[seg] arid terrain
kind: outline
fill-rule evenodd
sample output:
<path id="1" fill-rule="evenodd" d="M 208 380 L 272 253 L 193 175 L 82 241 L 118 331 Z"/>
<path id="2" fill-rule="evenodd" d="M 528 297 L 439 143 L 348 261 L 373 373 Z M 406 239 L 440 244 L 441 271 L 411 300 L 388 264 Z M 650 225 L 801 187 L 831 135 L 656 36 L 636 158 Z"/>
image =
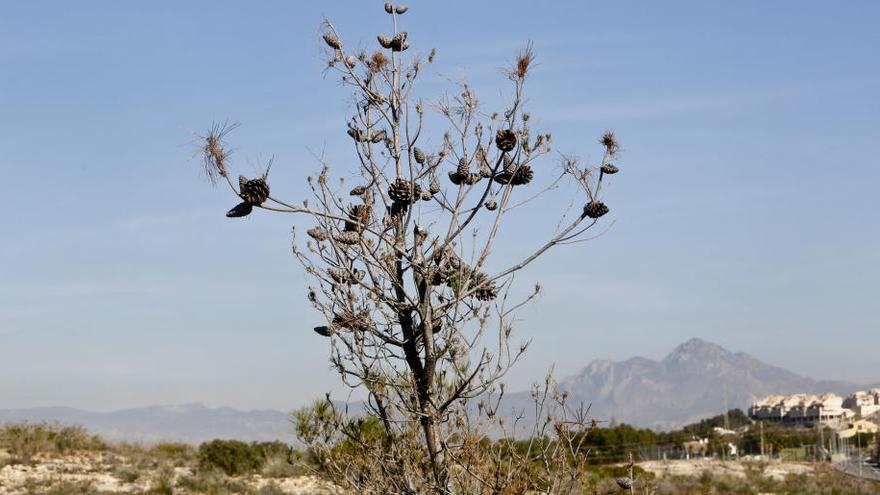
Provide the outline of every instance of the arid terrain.
<path id="1" fill-rule="evenodd" d="M 147 493 L 234 493 L 314 495 L 338 493 L 329 484 L 309 475 L 286 476 L 279 473 L 273 475 L 268 469 L 262 474 L 234 477 L 229 477 L 218 472 L 200 473 L 196 467 L 166 465 L 159 462 L 146 461 L 139 455 L 131 456 L 110 452 L 85 452 L 61 456 L 39 456 L 30 464 L 4 464 L 12 459 L 8 452 L 0 451 L 0 495 L 11 495 L 44 493 L 63 494 L 120 493 L 142 494 Z"/>
<path id="2" fill-rule="evenodd" d="M 0 495 L 50 494 L 189 494 L 320 495 L 341 494 L 332 485 L 312 475 L 296 473 L 285 467 L 270 463 L 258 473 L 236 476 L 228 476 L 219 471 L 203 471 L 196 465 L 174 465 L 187 463 L 183 457 L 174 458 L 168 451 L 121 445 L 102 451 L 89 451 L 66 454 L 39 454 L 28 463 L 16 463 L 8 451 L 0 450 Z M 790 462 L 723 461 L 703 459 L 697 460 L 648 461 L 636 464 L 642 471 L 644 493 L 668 494 L 711 493 L 715 494 L 734 493 L 814 493 L 867 494 L 880 493 L 880 484 L 862 481 L 837 473 L 827 465 Z M 616 493 L 616 486 L 612 477 L 601 471 L 591 477 L 589 493 Z"/>

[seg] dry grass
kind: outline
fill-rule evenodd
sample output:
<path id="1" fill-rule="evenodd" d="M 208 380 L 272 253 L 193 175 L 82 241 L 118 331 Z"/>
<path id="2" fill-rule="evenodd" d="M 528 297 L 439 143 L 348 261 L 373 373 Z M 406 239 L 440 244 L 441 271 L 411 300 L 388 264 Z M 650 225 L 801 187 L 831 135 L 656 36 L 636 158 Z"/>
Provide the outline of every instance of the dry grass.
<path id="1" fill-rule="evenodd" d="M 190 445 L 181 443 L 162 443 L 149 446 L 127 443 L 109 443 L 96 436 L 88 434 L 83 428 L 40 423 L 4 425 L 0 429 L 0 495 L 59 494 L 99 494 L 120 493 L 150 495 L 202 494 L 218 495 L 231 494 L 261 495 L 334 493 L 333 487 L 312 476 L 304 476 L 305 471 L 298 456 L 290 454 L 288 447 L 278 443 L 242 444 L 248 447 L 249 461 L 253 462 L 253 452 L 264 453 L 266 459 L 240 475 L 230 476 L 213 466 L 206 466 L 197 449 Z"/>

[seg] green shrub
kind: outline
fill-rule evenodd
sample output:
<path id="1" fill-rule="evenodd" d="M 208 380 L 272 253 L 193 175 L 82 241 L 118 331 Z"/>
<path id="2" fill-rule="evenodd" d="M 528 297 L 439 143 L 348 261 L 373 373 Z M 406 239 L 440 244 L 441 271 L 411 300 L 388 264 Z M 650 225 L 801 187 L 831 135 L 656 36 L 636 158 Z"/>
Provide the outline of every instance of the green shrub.
<path id="1" fill-rule="evenodd" d="M 4 425 L 0 431 L 0 447 L 7 449 L 15 462 L 30 463 L 36 455 L 49 452 L 64 454 L 75 451 L 90 450 L 104 450 L 106 445 L 100 437 L 88 434 L 82 426 L 64 426 L 56 424 L 40 423 L 18 423 Z"/>
<path id="2" fill-rule="evenodd" d="M 150 457 L 171 463 L 176 466 L 183 466 L 195 459 L 196 455 L 195 448 L 188 444 L 177 442 L 164 442 L 155 445 L 149 448 L 148 453 Z"/>
<path id="3" fill-rule="evenodd" d="M 199 469 L 204 470 L 218 469 L 229 476 L 234 476 L 259 472 L 266 464 L 268 460 L 275 459 L 290 463 L 292 458 L 293 452 L 289 446 L 281 442 L 255 442 L 250 444 L 236 440 L 221 440 L 217 439 L 200 445 L 197 453 Z"/>
<path id="4" fill-rule="evenodd" d="M 273 458 L 278 458 L 290 461 L 293 451 L 293 450 L 290 446 L 283 442 L 277 441 L 271 442 L 260 442 L 251 444 L 251 448 L 255 451 L 255 454 L 262 458 L 264 461 Z"/>
<path id="5" fill-rule="evenodd" d="M 198 450 L 199 469 L 209 471 L 216 468 L 231 476 L 239 475 L 255 471 L 263 465 L 261 460 L 251 445 L 241 441 L 233 440 L 213 440 L 213 441 L 201 444 Z"/>
<path id="6" fill-rule="evenodd" d="M 49 439 L 55 451 L 63 454 L 75 451 L 100 451 L 106 449 L 106 444 L 98 435 L 89 435 L 86 429 L 81 426 L 67 426 L 53 425 L 47 427 L 48 431 Z"/>
<path id="7" fill-rule="evenodd" d="M 4 426 L 0 438 L 0 443 L 4 448 L 8 450 L 14 461 L 29 464 L 36 455 L 47 451 L 50 446 L 48 428 L 42 424 L 31 424 L 23 423 L 21 424 L 12 424 Z"/>

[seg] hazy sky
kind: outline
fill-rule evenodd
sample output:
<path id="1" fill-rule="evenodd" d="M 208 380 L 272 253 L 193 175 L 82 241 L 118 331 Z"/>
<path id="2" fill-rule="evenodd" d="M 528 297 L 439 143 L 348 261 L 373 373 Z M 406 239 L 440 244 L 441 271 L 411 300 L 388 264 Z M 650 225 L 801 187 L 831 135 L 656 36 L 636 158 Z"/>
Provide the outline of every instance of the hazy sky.
<path id="1" fill-rule="evenodd" d="M 499 71 L 528 39 L 534 41 L 539 63 L 528 84 L 528 107 L 538 127 L 552 131 L 556 149 L 594 160 L 600 152 L 595 139 L 607 128 L 615 129 L 626 149 L 606 198 L 616 225 L 600 240 L 559 250 L 524 273 L 519 283 L 543 282 L 544 297 L 521 313 L 517 335 L 534 340 L 529 357 L 510 378 L 511 388 L 523 388 L 555 362 L 558 375 L 573 373 L 594 358 L 660 357 L 685 339 L 697 336 L 813 377 L 880 382 L 880 210 L 878 145 L 880 141 L 880 2 L 420 2 L 402 18 L 415 52 L 438 48 L 438 60 L 422 83 L 427 95 L 436 95 L 465 74 L 487 105 L 509 96 L 509 88 Z M 0 2 L 0 171 L 5 182 L 0 249 L 0 408 L 63 405 L 102 410 L 159 403 L 200 402 L 246 408 L 291 408 L 331 390 L 343 393 L 327 364 L 327 341 L 310 331 L 318 316 L 305 304 L 305 278 L 288 249 L 291 225 L 310 226 L 293 217 L 259 212 L 240 222 L 223 216 L 236 201 L 227 190 L 210 188 L 192 157 L 192 134 L 226 118 L 243 124 L 232 136 L 239 168 L 244 173 L 273 156 L 272 191 L 296 200 L 305 197 L 302 176 L 317 169 L 314 152 L 344 165 L 352 148 L 343 128 L 350 94 L 331 77 L 323 77 L 318 30 L 323 15 L 332 18 L 350 45 L 375 45 L 375 35 L 390 28 L 380 2 L 54 2 Z M 508 233 L 509 246 L 528 245 L 533 239 L 526 229 Z M 568 198 L 549 198 L 548 206 L 564 207 Z M 541 210 L 522 220 L 542 225 Z"/>

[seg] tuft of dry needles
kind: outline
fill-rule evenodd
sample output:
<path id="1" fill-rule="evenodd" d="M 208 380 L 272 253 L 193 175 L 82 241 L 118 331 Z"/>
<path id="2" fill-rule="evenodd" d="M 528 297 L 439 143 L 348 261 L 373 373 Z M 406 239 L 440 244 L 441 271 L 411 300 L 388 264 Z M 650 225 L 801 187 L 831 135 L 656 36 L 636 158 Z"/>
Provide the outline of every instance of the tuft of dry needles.
<path id="1" fill-rule="evenodd" d="M 518 54 L 514 64 L 506 71 L 508 76 L 513 80 L 524 80 L 535 61 L 535 57 L 533 43 L 530 41 Z"/>
<path id="2" fill-rule="evenodd" d="M 212 124 L 207 134 L 198 136 L 201 143 L 200 149 L 202 156 L 203 168 L 205 173 L 212 185 L 215 185 L 218 178 L 227 176 L 227 169 L 226 162 L 231 152 L 226 148 L 225 137 L 240 125 L 237 123 L 232 123 L 226 122 Z"/>

